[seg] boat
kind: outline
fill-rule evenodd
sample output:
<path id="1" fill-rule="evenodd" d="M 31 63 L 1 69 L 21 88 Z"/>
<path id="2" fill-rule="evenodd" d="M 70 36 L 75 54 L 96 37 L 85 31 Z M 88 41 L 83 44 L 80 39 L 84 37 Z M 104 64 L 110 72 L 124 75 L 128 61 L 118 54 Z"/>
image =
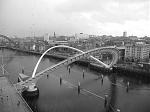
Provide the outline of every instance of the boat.
<path id="1" fill-rule="evenodd" d="M 29 97 L 38 96 L 39 94 L 39 90 L 33 82 L 30 86 L 24 88 L 22 92 L 22 95 L 25 97 Z M 18 82 L 22 82 L 30 78 L 29 76 L 22 73 L 19 73 L 18 80 Z"/>

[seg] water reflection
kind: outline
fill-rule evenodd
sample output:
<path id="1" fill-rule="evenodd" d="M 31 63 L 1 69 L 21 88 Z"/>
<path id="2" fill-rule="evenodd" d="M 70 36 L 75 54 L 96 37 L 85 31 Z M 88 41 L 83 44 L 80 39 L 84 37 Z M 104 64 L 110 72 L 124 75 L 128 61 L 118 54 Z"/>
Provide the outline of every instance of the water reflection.
<path id="1" fill-rule="evenodd" d="M 116 75 L 118 74 L 111 74 L 109 77 L 111 83 L 110 88 L 109 99 L 110 97 L 108 104 L 108 110 L 111 112 L 113 112 L 117 110 L 116 102 L 117 98 L 117 89 L 116 85 L 117 87 L 116 79 Z"/>

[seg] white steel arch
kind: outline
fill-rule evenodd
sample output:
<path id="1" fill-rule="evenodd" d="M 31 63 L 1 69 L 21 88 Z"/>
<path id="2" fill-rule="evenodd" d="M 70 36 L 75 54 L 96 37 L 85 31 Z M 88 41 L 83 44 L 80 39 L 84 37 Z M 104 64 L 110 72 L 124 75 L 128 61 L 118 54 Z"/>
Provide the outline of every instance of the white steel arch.
<path id="1" fill-rule="evenodd" d="M 58 48 L 67 48 L 77 51 L 81 53 L 85 53 L 83 51 L 76 48 L 75 48 L 68 46 L 62 45 L 58 45 L 60 46 L 55 46 L 50 48 L 45 51 L 39 59 L 36 65 L 32 74 L 32 78 L 35 77 L 37 69 L 42 59 L 47 52 L 53 49 Z M 94 59 L 94 60 L 103 65 L 107 68 L 110 68 L 111 65 L 112 67 L 113 61 L 112 62 L 110 65 L 108 65 L 104 63 L 98 59 L 92 56 L 89 57 L 93 59 Z"/>

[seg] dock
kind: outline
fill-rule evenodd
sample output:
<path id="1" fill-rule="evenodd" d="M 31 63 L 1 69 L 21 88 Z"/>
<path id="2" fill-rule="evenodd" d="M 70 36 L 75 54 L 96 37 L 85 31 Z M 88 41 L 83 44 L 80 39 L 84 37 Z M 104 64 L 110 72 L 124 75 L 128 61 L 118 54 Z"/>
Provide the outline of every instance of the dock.
<path id="1" fill-rule="evenodd" d="M 8 79 L 7 77 L 1 76 L 0 77 L 0 112 L 33 112 L 32 110 L 21 95 L 13 85 Z"/>

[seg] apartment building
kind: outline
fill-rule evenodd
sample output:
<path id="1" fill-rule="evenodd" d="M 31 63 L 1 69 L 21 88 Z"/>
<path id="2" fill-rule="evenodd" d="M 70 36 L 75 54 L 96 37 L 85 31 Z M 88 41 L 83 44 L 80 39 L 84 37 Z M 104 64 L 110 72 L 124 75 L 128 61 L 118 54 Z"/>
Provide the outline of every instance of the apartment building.
<path id="1" fill-rule="evenodd" d="M 142 42 L 135 42 L 137 43 L 127 44 L 125 46 L 125 59 L 130 59 L 131 60 L 132 59 L 133 61 L 140 60 L 138 61 L 143 61 L 149 58 L 150 49 L 150 45 L 148 44 L 146 44 Z"/>

